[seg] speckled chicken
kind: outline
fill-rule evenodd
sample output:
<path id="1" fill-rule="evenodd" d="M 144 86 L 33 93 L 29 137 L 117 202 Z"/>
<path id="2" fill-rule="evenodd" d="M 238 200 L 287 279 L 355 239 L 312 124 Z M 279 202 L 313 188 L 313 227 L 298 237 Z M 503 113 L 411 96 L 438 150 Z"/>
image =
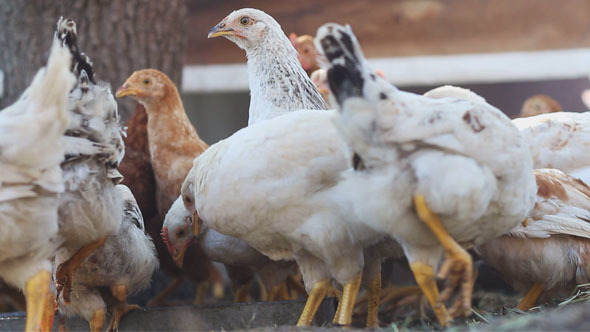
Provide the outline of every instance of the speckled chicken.
<path id="1" fill-rule="evenodd" d="M 523 221 L 533 207 L 536 190 L 531 159 L 528 148 L 519 132 L 505 115 L 476 95 L 468 93 L 469 98 L 430 98 L 400 91 L 371 70 L 350 27 L 327 23 L 318 30 L 316 42 L 331 63 L 328 69 L 328 82 L 339 108 L 336 126 L 353 151 L 357 167 L 340 185 L 348 185 L 356 188 L 353 210 L 358 214 L 372 217 L 362 219 L 367 226 L 393 237 L 402 245 L 416 279 L 434 310 L 441 325 L 448 326 L 453 316 L 471 314 L 471 293 L 473 285 L 472 260 L 464 248 L 483 243 L 505 233 Z M 448 282 L 445 291 L 439 295 L 435 280 L 434 270 L 438 265 L 444 252 L 447 256 L 438 274 Z M 458 286 L 460 293 L 449 312 L 443 303 Z"/>
<path id="2" fill-rule="evenodd" d="M 214 283 L 214 291 L 220 288 L 221 278 L 220 274 L 197 246 L 191 247 L 187 253 L 186 260 L 191 262 L 182 271 L 173 263 L 159 234 L 167 211 L 179 194 L 181 185 L 192 164 L 192 160 L 209 146 L 198 135 L 196 130 L 188 118 L 176 86 L 164 73 L 154 69 L 144 69 L 133 73 L 117 91 L 117 97 L 132 96 L 144 109 L 137 109 L 128 125 L 134 136 L 127 139 L 134 148 L 133 160 L 123 161 L 122 174 L 134 176 L 140 170 L 145 178 L 137 179 L 137 183 L 129 183 L 131 190 L 143 200 L 156 203 L 157 211 L 153 210 L 154 206 L 148 204 L 141 207 L 152 217 L 146 220 L 146 228 L 154 240 L 159 256 L 161 269 L 168 275 L 175 277 L 174 281 L 149 304 L 154 305 L 161 305 L 168 294 L 186 276 L 198 285 L 195 303 L 202 303 L 209 281 Z M 155 199 L 152 192 L 146 192 L 142 185 L 152 188 L 155 179 Z"/>
<path id="3" fill-rule="evenodd" d="M 124 185 L 115 186 L 117 194 L 117 199 L 123 202 L 121 226 L 117 234 L 108 236 L 104 244 L 90 255 L 76 270 L 72 277 L 71 303 L 64 301 L 63 297 L 59 297 L 59 311 L 68 316 L 77 315 L 82 317 L 89 322 L 91 331 L 102 331 L 106 316 L 107 310 L 111 311 L 111 322 L 108 330 L 117 329 L 121 317 L 130 310 L 139 309 L 138 305 L 130 305 L 125 302 L 128 296 L 148 287 L 153 273 L 157 269 L 158 265 L 155 248 L 150 237 L 146 234 L 142 216 L 138 206 L 130 190 Z"/>
<path id="4" fill-rule="evenodd" d="M 54 263 L 58 266 L 56 276 L 58 291 L 63 290 L 64 299 L 68 302 L 72 275 L 74 271 L 91 252 L 101 246 L 109 235 L 117 233 L 121 222 L 122 203 L 114 186 L 123 178 L 116 169 L 124 154 L 124 147 L 122 139 L 117 106 L 108 84 L 96 82 L 91 61 L 78 50 L 75 23 L 68 19 L 69 24 L 64 39 L 73 55 L 74 61 L 72 68 L 79 81 L 70 93 L 67 107 L 71 114 L 71 119 L 62 140 L 65 148 L 65 155 L 61 165 L 65 190 L 60 196 L 59 207 L 59 237 L 61 244 Z"/>
<path id="5" fill-rule="evenodd" d="M 243 240 L 222 234 L 211 228 L 203 227 L 193 223 L 193 217 L 184 206 L 182 198 L 179 197 L 168 212 L 166 216 L 162 230 L 162 235 L 170 253 L 177 264 L 182 265 L 186 250 L 194 242 L 200 246 L 209 259 L 225 265 L 232 284 L 232 289 L 234 293 L 234 302 L 246 302 L 252 280 L 257 273 L 268 294 L 271 294 L 270 299 L 274 299 L 279 287 L 283 285 L 289 276 L 296 273 L 297 267 L 294 262 L 280 261 L 276 262 L 271 260 L 249 245 Z M 195 237 L 194 228 L 199 232 Z"/>
<path id="6" fill-rule="evenodd" d="M 534 171 L 538 188 L 535 206 L 526 222 L 511 230 L 508 234 L 477 247 L 477 251 L 484 260 L 498 271 L 508 283 L 526 295 L 518 306 L 522 310 L 527 310 L 535 305 L 538 300 L 546 301 L 556 297 L 563 297 L 569 295 L 577 285 L 590 282 L 590 222 L 590 188 L 578 179 L 554 169 L 542 169 Z"/>
<path id="7" fill-rule="evenodd" d="M 66 107 L 68 94 L 76 79 L 70 72 L 71 56 L 59 40 L 55 37 L 46 67 L 37 72 L 31 84 L 17 101 L 0 112 L 0 277 L 8 284 L 23 290 L 26 297 L 27 314 L 25 331 L 50 331 L 53 319 L 55 297 L 51 284 L 51 260 L 57 248 L 58 217 L 57 208 L 60 194 L 64 189 L 60 165 L 64 151 L 62 137 L 70 120 Z M 60 20 L 56 37 L 68 23 Z"/>

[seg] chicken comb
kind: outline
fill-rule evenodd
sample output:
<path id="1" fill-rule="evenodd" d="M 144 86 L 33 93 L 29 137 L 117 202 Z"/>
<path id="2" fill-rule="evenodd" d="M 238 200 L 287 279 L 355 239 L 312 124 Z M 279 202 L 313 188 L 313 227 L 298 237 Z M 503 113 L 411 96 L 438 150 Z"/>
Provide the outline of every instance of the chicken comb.
<path id="1" fill-rule="evenodd" d="M 163 227 L 160 233 L 161 237 L 167 248 L 170 253 L 173 253 L 173 249 L 172 245 L 169 240 L 168 229 L 165 227 Z"/>
<path id="2" fill-rule="evenodd" d="M 72 56 L 72 64 L 71 71 L 79 76 L 85 70 L 91 83 L 95 84 L 93 65 L 88 56 L 80 51 L 79 49 L 77 37 L 77 30 L 75 21 L 69 18 L 60 17 L 57 23 L 56 37 L 61 41 L 63 45 L 68 47 Z"/>

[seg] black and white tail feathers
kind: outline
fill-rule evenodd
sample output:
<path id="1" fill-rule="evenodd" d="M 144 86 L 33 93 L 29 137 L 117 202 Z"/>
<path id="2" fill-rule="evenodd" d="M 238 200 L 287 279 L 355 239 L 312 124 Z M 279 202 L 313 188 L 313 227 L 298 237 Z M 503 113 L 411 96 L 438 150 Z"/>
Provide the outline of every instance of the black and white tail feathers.
<path id="1" fill-rule="evenodd" d="M 80 52 L 78 42 L 76 24 L 72 19 L 60 17 L 57 23 L 56 37 L 61 41 L 63 45 L 68 47 L 72 56 L 72 60 L 71 71 L 79 78 L 85 72 L 88 80 L 93 84 L 96 84 L 92 62 L 86 54 Z"/>

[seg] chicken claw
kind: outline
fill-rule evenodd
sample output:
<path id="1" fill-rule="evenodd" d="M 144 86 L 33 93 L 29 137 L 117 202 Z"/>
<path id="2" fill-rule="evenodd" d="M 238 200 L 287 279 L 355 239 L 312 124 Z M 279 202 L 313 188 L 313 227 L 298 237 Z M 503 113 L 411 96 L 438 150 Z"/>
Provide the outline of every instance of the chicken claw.
<path id="1" fill-rule="evenodd" d="M 63 290 L 63 298 L 67 304 L 70 302 L 70 294 L 72 286 L 72 276 L 74 272 L 86 258 L 106 241 L 107 236 L 105 236 L 96 241 L 87 244 L 83 246 L 71 257 L 57 268 L 56 278 L 57 298 L 60 294 Z"/>
<path id="2" fill-rule="evenodd" d="M 471 299 L 473 286 L 474 282 L 473 277 L 473 264 L 471 256 L 454 240 L 446 230 L 440 220 L 428 207 L 423 195 L 416 195 L 414 198 L 414 205 L 420 219 L 429 227 L 433 234 L 437 237 L 445 251 L 447 256 L 439 272 L 438 277 L 446 280 L 445 289 L 437 300 L 442 303 L 449 298 L 460 283 L 460 295 L 457 303 L 454 303 L 449 313 L 452 317 L 463 316 L 467 316 L 471 314 Z"/>
<path id="3" fill-rule="evenodd" d="M 311 323 L 319 306 L 325 297 L 328 289 L 330 286 L 330 280 L 321 280 L 313 285 L 313 287 L 309 295 L 302 313 L 297 323 L 297 327 L 309 326 Z"/>

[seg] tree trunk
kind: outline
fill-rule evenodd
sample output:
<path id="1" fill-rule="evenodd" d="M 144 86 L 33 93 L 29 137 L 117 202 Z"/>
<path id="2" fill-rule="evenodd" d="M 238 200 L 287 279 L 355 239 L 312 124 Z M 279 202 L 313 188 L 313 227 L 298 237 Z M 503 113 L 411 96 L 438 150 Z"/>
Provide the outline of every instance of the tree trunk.
<path id="1" fill-rule="evenodd" d="M 156 68 L 164 72 L 179 86 L 180 83 L 186 43 L 186 6 L 184 0 L 51 0 L 1 0 L 0 5 L 0 21 L 3 27 L 0 31 L 0 69 L 4 74 L 4 91 L 0 95 L 0 109 L 14 102 L 29 84 L 36 71 L 46 63 L 57 20 L 61 16 L 72 18 L 77 24 L 78 38 L 81 51 L 87 54 L 94 63 L 97 80 L 109 82 L 114 90 L 118 88 L 133 71 L 144 68 Z M 134 105 L 131 101 L 119 102 L 122 119 L 127 120 L 133 110 Z"/>

